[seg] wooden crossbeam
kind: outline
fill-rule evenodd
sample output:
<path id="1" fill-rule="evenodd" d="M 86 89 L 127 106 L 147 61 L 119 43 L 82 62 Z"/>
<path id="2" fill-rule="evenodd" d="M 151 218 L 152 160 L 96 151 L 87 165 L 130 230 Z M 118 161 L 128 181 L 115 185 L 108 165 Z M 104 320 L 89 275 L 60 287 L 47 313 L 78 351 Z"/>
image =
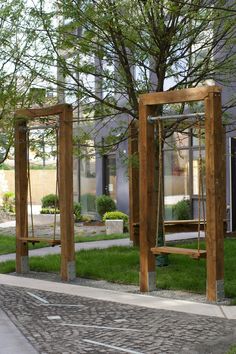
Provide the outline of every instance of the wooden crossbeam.
<path id="1" fill-rule="evenodd" d="M 45 107 L 35 108 L 23 108 L 16 111 L 15 114 L 18 118 L 19 117 L 38 118 L 45 117 L 53 115 L 58 115 L 62 113 L 64 111 L 65 107 L 70 109 L 70 105 L 66 104 L 57 104 L 57 105 Z"/>
<path id="2" fill-rule="evenodd" d="M 169 104 L 185 102 L 189 102 L 202 101 L 211 93 L 216 94 L 214 93 L 219 93 L 221 92 L 221 88 L 217 86 L 207 86 L 203 87 L 200 87 L 190 88 L 179 90 L 174 91 L 156 92 L 149 93 L 145 94 L 141 94 L 139 97 L 143 104 L 146 105 L 152 105 Z"/>
<path id="3" fill-rule="evenodd" d="M 151 252 L 154 254 L 158 255 L 159 254 L 173 254 L 186 255 L 194 259 L 205 258 L 207 253 L 206 250 L 189 249 L 185 248 L 173 247 L 162 246 L 160 247 L 155 247 L 151 248 Z"/>

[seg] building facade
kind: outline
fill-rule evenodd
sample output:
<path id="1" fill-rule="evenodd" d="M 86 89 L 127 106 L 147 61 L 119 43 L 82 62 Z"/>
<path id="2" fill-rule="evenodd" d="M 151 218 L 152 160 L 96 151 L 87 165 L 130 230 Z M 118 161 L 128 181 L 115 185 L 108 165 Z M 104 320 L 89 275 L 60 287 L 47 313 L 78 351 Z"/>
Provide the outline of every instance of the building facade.
<path id="1" fill-rule="evenodd" d="M 202 202 L 202 194 L 205 195 L 205 181 L 204 174 L 205 158 L 204 137 L 201 138 L 201 147 L 199 147 L 199 136 L 198 125 L 194 128 L 189 128 L 182 132 L 176 132 L 166 140 L 164 147 L 164 182 L 165 204 L 165 220 L 176 220 L 176 203 L 183 201 L 187 202 L 182 204 L 182 208 L 189 208 L 189 218 L 194 219 L 198 219 L 199 198 L 200 200 L 201 219 L 205 211 L 205 202 Z M 83 213 L 96 216 L 95 203 L 95 197 L 99 195 L 104 194 L 111 196 L 116 202 L 118 210 L 129 213 L 129 186 L 127 161 L 128 153 L 128 141 L 122 141 L 114 150 L 105 155 L 101 155 L 95 150 L 91 156 L 75 160 L 75 174 L 77 195 L 76 196 L 82 205 Z M 226 128 L 225 140 L 226 146 L 226 192 L 227 198 L 226 202 L 227 208 L 226 218 L 229 231 L 236 231 L 236 130 L 232 124 Z M 203 191 L 199 191 L 199 155 L 201 149 L 201 163 Z M 232 92 L 225 92 L 223 87 L 222 99 L 223 105 Z M 99 141 L 106 135 L 106 127 L 99 136 Z M 234 119 L 235 111 L 231 110 L 231 119 Z M 224 121 L 227 119 L 223 116 Z"/>

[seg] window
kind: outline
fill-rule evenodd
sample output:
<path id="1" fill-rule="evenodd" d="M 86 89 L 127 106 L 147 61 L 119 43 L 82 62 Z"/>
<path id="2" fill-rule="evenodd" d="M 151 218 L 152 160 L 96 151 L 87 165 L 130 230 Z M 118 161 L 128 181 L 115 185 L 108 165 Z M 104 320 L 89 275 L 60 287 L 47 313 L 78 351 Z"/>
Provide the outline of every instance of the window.
<path id="1" fill-rule="evenodd" d="M 82 213 L 96 212 L 96 207 L 95 203 L 96 195 L 96 162 L 95 149 L 90 147 L 85 149 L 87 153 L 83 154 L 86 156 L 80 159 L 80 200 L 82 208 Z"/>
<path id="2" fill-rule="evenodd" d="M 175 219 L 174 210 L 176 203 L 184 199 L 189 200 L 192 207 L 192 218 L 198 218 L 198 210 L 199 180 L 200 166 L 201 168 L 201 175 L 203 187 L 200 192 L 200 198 L 205 195 L 206 190 L 205 179 L 205 142 L 203 137 L 201 140 L 201 149 L 202 161 L 199 160 L 199 146 L 198 131 L 190 130 L 183 133 L 175 133 L 166 140 L 164 148 L 164 189 L 165 211 L 165 219 L 168 220 Z M 201 215 L 203 214 L 201 209 Z"/>

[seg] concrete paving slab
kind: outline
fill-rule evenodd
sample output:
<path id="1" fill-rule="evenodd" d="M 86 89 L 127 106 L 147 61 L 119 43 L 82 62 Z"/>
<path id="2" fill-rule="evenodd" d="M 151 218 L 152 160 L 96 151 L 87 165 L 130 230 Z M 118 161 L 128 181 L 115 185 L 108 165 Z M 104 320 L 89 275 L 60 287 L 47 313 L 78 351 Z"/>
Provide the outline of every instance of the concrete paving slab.
<path id="1" fill-rule="evenodd" d="M 27 288 L 66 294 L 75 295 L 105 301 L 111 301 L 116 303 L 133 305 L 142 307 L 174 311 L 192 314 L 224 318 L 228 318 L 226 311 L 222 312 L 221 306 L 212 304 L 207 304 L 190 301 L 182 300 L 165 299 L 160 297 L 147 295 L 133 294 L 109 290 L 88 287 L 71 284 L 53 282 L 42 280 L 9 275 L 1 274 L 0 277 L 0 284 Z M 236 310 L 234 316 L 232 311 L 231 311 L 231 319 L 236 319 Z"/>
<path id="2" fill-rule="evenodd" d="M 0 228 L 5 229 L 11 227 L 15 227 L 16 225 L 16 224 L 15 220 L 10 220 L 12 221 L 8 221 L 1 223 L 0 224 Z"/>
<path id="3" fill-rule="evenodd" d="M 227 319 L 236 319 L 236 306 L 221 306 L 222 311 Z"/>
<path id="4" fill-rule="evenodd" d="M 17 328 L 11 321 L 7 315 L 0 309 L 0 354 L 36 354 L 38 353 L 21 333 Z"/>

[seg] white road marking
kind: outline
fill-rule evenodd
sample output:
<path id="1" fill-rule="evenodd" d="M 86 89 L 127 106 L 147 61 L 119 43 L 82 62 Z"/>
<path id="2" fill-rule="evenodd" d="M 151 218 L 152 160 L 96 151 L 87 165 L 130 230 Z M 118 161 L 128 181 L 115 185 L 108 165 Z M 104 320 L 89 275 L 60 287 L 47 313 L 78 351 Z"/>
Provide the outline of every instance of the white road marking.
<path id="1" fill-rule="evenodd" d="M 118 323 L 127 322 L 127 320 L 125 319 L 115 319 L 114 321 Z"/>
<path id="2" fill-rule="evenodd" d="M 132 350 L 124 348 L 119 347 L 106 344 L 90 340 L 84 339 L 83 341 L 87 343 L 93 344 L 109 348 L 116 350 L 117 350 L 128 353 L 135 354 L 145 354 L 143 353 Z"/>
<path id="3" fill-rule="evenodd" d="M 49 306 L 62 307 L 84 307 L 84 305 L 68 304 L 56 304 L 50 303 L 46 300 L 41 297 L 38 296 L 30 292 L 27 292 L 27 294 L 33 297 L 41 302 L 45 305 Z"/>
<path id="4" fill-rule="evenodd" d="M 83 307 L 84 309 L 84 305 L 69 304 L 58 304 L 48 303 L 47 306 L 63 307 Z"/>
<path id="5" fill-rule="evenodd" d="M 30 292 L 27 292 L 27 294 L 33 297 L 41 302 L 45 304 L 49 304 L 50 303 L 46 300 Z"/>
<path id="6" fill-rule="evenodd" d="M 124 331 L 125 331 L 142 332 L 144 331 L 134 329 L 126 328 L 111 327 L 105 326 L 88 325 L 77 324 L 73 324 L 63 323 L 60 325 L 66 326 L 77 327 L 88 328 L 105 329 L 111 330 Z"/>

